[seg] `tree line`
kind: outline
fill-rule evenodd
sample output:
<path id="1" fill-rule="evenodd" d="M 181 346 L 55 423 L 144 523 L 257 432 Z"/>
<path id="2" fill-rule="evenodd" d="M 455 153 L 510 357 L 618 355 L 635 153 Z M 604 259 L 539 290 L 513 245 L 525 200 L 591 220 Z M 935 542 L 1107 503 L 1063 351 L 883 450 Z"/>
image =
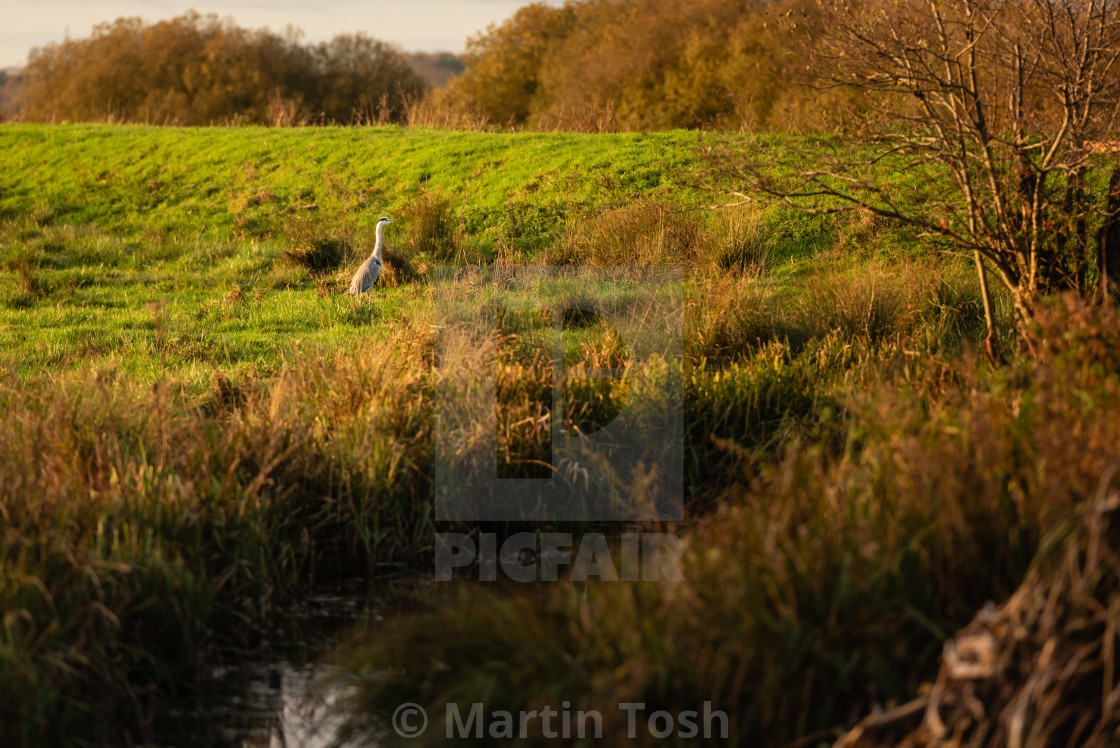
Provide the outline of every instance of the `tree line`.
<path id="1" fill-rule="evenodd" d="M 123 18 L 96 26 L 89 38 L 64 41 L 34 50 L 22 72 L 20 117 L 32 121 L 75 121 L 102 120 L 197 125 L 236 122 L 265 124 L 318 123 L 352 123 L 358 121 L 400 121 L 407 104 L 422 95 L 427 86 L 398 49 L 362 34 L 344 34 L 318 44 L 302 44 L 300 32 L 290 26 L 284 33 L 240 28 L 227 19 L 191 12 L 170 20 L 147 25 L 139 18 Z"/>
<path id="2" fill-rule="evenodd" d="M 117 120 L 192 125 L 241 122 L 266 124 L 400 122 L 429 125 L 572 130 L 650 130 L 672 128 L 789 131 L 820 130 L 859 120 L 877 106 L 880 92 L 831 80 L 832 73 L 853 61 L 822 56 L 838 35 L 827 6 L 811 0 L 570 0 L 560 7 L 535 1 L 469 39 L 465 55 L 410 55 L 362 34 L 341 35 L 326 43 L 306 44 L 291 26 L 284 33 L 239 28 L 227 19 L 192 12 L 150 26 L 135 18 L 98 25 L 91 37 L 54 44 L 34 51 L 15 91 L 7 89 L 0 115 L 15 115 L 30 121 Z M 844 8 L 844 18 L 862 18 L 875 13 L 913 15 L 904 4 L 871 0 Z M 1075 0 L 1030 0 L 1043 10 Z M 957 0 L 934 3 L 949 13 Z"/>
<path id="3" fill-rule="evenodd" d="M 491 123 L 543 129 L 657 129 L 689 127 L 732 129 L 802 129 L 827 125 L 838 113 L 845 94 L 814 91 L 800 84 L 803 39 L 796 33 L 814 7 L 794 0 L 581 0 L 556 7 L 537 2 L 523 7 L 504 23 L 494 25 L 468 40 L 465 72 L 436 96 L 444 106 L 470 110 Z"/>
<path id="4" fill-rule="evenodd" d="M 239 28 L 227 19 L 193 12 L 151 25 L 130 17 L 96 26 L 89 38 L 64 41 L 35 50 L 23 72 L 19 98 L 21 118 L 33 121 L 115 120 L 194 125 L 231 122 L 271 124 L 387 121 L 470 122 L 492 126 L 549 129 L 657 129 L 678 127 L 795 129 L 822 125 L 836 112 L 844 97 L 812 91 L 796 84 L 798 60 L 800 0 L 574 0 L 560 7 L 534 3 L 469 39 L 463 58 L 406 54 L 364 34 L 342 35 L 321 44 L 303 44 L 299 32 L 290 27 L 283 33 Z M 425 78 L 440 85 L 459 70 L 446 87 L 432 92 Z"/>

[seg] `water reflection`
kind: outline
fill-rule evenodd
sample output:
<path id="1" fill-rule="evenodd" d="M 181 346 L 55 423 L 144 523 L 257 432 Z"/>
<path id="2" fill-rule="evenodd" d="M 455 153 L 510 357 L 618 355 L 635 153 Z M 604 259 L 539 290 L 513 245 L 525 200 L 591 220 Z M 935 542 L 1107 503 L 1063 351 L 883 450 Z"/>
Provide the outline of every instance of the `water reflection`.
<path id="1" fill-rule="evenodd" d="M 334 705 L 346 695 L 346 686 L 333 676 L 337 668 L 326 661 L 326 655 L 350 627 L 366 622 L 382 620 L 412 606 L 413 599 L 406 588 L 379 589 L 375 595 L 363 587 L 339 586 L 307 598 L 299 609 L 300 633 L 298 640 L 271 645 L 278 655 L 260 658 L 256 663 L 215 668 L 201 685 L 198 696 L 178 705 L 155 720 L 155 739 L 145 744 L 150 748 L 192 748 L 199 746 L 218 748 L 325 748 L 335 746 L 342 719 Z"/>
<path id="2" fill-rule="evenodd" d="M 316 664 L 293 665 L 286 663 L 273 663 L 246 669 L 232 669 L 216 672 L 209 684 L 213 689 L 204 702 L 191 709 L 172 714 L 172 732 L 162 744 L 168 748 L 205 745 L 235 748 L 283 748 L 294 746 L 305 748 L 324 748 L 334 745 L 340 723 L 330 707 L 342 696 L 341 685 L 326 680 L 332 671 L 330 665 Z"/>

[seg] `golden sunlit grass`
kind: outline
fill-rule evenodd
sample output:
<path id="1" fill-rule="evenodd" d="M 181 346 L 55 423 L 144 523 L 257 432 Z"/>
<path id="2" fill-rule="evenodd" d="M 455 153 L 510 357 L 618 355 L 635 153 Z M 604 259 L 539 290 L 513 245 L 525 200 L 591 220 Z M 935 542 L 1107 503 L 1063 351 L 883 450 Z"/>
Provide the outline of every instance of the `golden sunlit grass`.
<path id="1" fill-rule="evenodd" d="M 1100 494 L 1102 477 L 1115 476 L 1116 444 L 1120 443 L 1120 380 L 1109 366 L 1120 344 L 1116 317 L 1101 318 L 1078 306 L 1046 317 L 1044 336 L 1064 343 L 1042 361 L 992 373 L 968 356 L 907 357 L 898 348 L 864 359 L 854 386 L 818 384 L 845 415 L 838 421 L 825 419 L 825 398 L 806 405 L 812 416 L 789 422 L 790 436 L 752 480 L 750 462 L 727 466 L 738 474 L 715 508 L 685 530 L 684 582 L 565 585 L 509 599 L 474 588 L 451 590 L 436 611 L 360 638 L 344 656 L 361 684 L 346 712 L 352 733 L 370 738 L 382 728 L 375 716 L 405 700 L 433 706 L 437 736 L 445 735 L 440 705 L 485 694 L 487 709 L 526 710 L 570 700 L 572 710 L 596 710 L 604 715 L 606 744 L 631 744 L 620 702 L 639 702 L 675 713 L 707 700 L 730 714 L 732 743 L 780 746 L 812 734 L 825 743 L 874 708 L 906 701 L 937 674 L 941 644 L 989 600 L 1003 600 L 1015 592 L 1048 534 Z M 1065 706 L 1076 708 L 1083 695 L 1099 707 L 1102 692 L 1081 678 L 1083 690 L 1069 689 L 1042 719 L 1067 730 Z M 1115 571 L 1099 564 L 1093 568 L 1104 586 L 1102 612 L 1115 603 Z M 1078 595 L 1071 580 L 1047 575 L 1066 566 L 1046 564 L 1033 583 L 1053 579 L 1060 596 Z M 1116 546 L 1098 533 L 1094 552 L 1113 554 Z M 639 734 L 638 744 L 662 744 Z M 693 396 L 693 408 L 710 398 Z"/>

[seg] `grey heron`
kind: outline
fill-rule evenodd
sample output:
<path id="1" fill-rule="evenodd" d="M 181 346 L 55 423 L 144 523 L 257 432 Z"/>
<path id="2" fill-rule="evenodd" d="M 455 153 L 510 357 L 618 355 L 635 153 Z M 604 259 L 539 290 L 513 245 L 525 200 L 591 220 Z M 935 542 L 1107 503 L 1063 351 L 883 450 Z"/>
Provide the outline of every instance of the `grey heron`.
<path id="1" fill-rule="evenodd" d="M 385 217 L 381 217 L 376 225 L 376 237 L 373 252 L 369 258 L 362 264 L 353 277 L 348 294 L 356 297 L 367 292 L 378 282 L 382 269 L 382 250 L 383 244 L 382 231 L 384 226 L 396 220 Z"/>

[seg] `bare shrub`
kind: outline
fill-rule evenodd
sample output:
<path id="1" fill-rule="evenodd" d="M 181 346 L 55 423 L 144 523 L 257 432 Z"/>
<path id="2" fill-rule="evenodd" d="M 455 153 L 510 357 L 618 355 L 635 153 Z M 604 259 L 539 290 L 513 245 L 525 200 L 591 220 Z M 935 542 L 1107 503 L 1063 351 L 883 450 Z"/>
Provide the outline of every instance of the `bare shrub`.
<path id="1" fill-rule="evenodd" d="M 1091 276 L 1107 264 L 1093 259 L 1107 253 L 1106 230 L 1093 242 L 1093 230 L 1103 222 L 1100 206 L 1110 204 L 1108 184 L 1118 185 L 1116 161 L 1094 153 L 1090 143 L 1108 140 L 1115 129 L 1120 87 L 1115 69 L 1120 60 L 1120 4 L 1090 0 L 1069 0 L 1056 6 L 1030 0 L 929 3 L 919 0 L 857 6 L 838 0 L 819 4 L 820 13 L 808 16 L 805 33 L 814 40 L 806 69 L 820 86 L 860 91 L 867 106 L 858 149 L 839 143 L 831 151 L 793 152 L 778 160 L 726 149 L 716 157 L 724 177 L 740 180 L 745 187 L 734 194 L 747 201 L 777 201 L 817 215 L 860 210 L 918 231 L 973 257 L 989 328 L 984 343 L 990 359 L 999 360 L 988 276 L 993 275 L 1009 294 L 1017 314 L 1022 341 L 1029 345 L 1031 317 L 1039 298 L 1070 289 L 1087 298 L 1108 288 Z M 920 176 L 902 189 L 888 176 L 901 169 Z"/>

